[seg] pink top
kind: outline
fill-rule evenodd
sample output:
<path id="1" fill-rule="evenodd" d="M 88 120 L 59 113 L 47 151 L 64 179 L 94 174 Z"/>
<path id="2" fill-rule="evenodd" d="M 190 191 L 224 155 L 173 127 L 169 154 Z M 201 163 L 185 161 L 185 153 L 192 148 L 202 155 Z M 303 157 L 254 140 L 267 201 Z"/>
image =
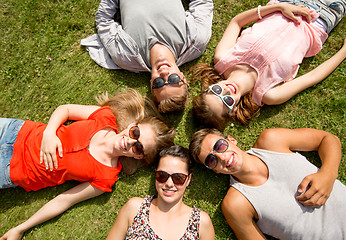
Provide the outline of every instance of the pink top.
<path id="1" fill-rule="evenodd" d="M 258 74 L 258 78 L 253 89 L 253 101 L 259 106 L 263 105 L 262 100 L 264 94 L 276 85 L 280 83 L 292 80 L 296 75 L 303 58 L 316 55 L 322 48 L 323 43 L 328 37 L 327 33 L 315 26 L 304 21 L 299 24 L 297 24 L 285 17 L 279 12 L 264 16 L 263 19 L 258 21 L 251 27 L 244 30 L 234 46 L 226 52 L 224 56 L 216 63 L 215 68 L 221 75 L 232 66 L 240 64 L 247 64 L 256 70 Z M 312 20 L 317 20 L 318 14 L 311 9 Z M 269 4 L 276 2 L 272 1 Z"/>

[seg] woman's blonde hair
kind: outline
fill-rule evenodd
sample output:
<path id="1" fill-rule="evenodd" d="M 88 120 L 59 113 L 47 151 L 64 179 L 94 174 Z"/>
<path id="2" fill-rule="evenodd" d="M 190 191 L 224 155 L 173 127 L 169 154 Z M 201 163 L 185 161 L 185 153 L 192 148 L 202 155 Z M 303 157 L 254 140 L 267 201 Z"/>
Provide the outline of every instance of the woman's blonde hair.
<path id="1" fill-rule="evenodd" d="M 115 116 L 119 132 L 127 128 L 128 125 L 134 122 L 141 124 L 148 124 L 152 127 L 156 134 L 156 144 L 153 150 L 149 152 L 145 152 L 144 161 L 133 159 L 135 158 L 124 157 L 120 157 L 124 172 L 131 174 L 135 172 L 140 167 L 146 165 L 151 165 L 154 161 L 157 154 L 160 150 L 174 144 L 173 139 L 174 141 L 175 130 L 167 126 L 158 112 L 153 102 L 148 98 L 143 96 L 136 90 L 130 88 L 116 94 L 110 98 L 107 93 L 103 94 L 95 98 L 100 106 L 109 106 L 112 112 Z"/>
<path id="2" fill-rule="evenodd" d="M 202 81 L 202 93 L 193 99 L 193 106 L 192 110 L 195 117 L 199 121 L 204 125 L 221 129 L 225 126 L 230 119 L 231 119 L 228 114 L 221 116 L 216 115 L 210 108 L 206 101 L 205 97 L 207 93 L 208 87 L 213 84 L 217 83 L 223 80 L 216 70 L 209 65 L 210 64 L 202 63 L 194 66 L 191 70 L 193 73 L 193 81 Z M 252 91 L 241 97 L 236 109 L 235 114 L 232 118 L 239 123 L 243 125 L 249 124 L 250 120 L 258 114 L 260 107 L 252 101 Z"/>

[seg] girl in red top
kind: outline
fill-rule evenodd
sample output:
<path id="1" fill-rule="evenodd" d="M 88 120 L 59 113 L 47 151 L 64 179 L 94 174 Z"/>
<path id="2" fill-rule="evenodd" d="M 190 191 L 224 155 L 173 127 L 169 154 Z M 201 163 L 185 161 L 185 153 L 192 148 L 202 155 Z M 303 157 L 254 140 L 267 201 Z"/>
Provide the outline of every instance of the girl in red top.
<path id="1" fill-rule="evenodd" d="M 61 184 L 68 180 L 76 180 L 83 183 L 59 195 L 45 205 L 28 220 L 7 232 L 1 239 L 19 239 L 25 231 L 60 214 L 76 203 L 99 195 L 105 192 L 111 192 L 111 188 L 118 178 L 118 174 L 122 168 L 128 173 L 132 173 L 140 166 L 151 164 L 159 149 L 173 144 L 174 131 L 150 112 L 147 104 L 153 106 L 151 102 L 132 89 L 121 93 L 110 99 L 106 95 L 97 99 L 101 106 L 92 106 L 68 104 L 59 106 L 53 113 L 47 125 L 39 122 L 25 121 L 14 119 L 0 119 L 0 145 L 7 148 L 5 153 L 0 152 L 0 166 L 1 170 L 0 183 L 0 188 L 20 186 L 28 191 L 40 189 Z M 68 125 L 62 125 L 68 120 L 75 121 Z"/>

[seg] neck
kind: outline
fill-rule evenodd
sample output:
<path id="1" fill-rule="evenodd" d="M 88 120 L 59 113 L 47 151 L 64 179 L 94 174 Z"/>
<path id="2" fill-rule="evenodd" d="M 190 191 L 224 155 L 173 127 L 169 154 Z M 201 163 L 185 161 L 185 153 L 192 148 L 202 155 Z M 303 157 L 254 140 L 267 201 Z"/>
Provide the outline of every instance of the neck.
<path id="1" fill-rule="evenodd" d="M 152 68 L 153 68 L 157 67 L 157 63 L 162 61 L 165 60 L 171 63 L 172 64 L 174 63 L 175 65 L 175 59 L 174 55 L 169 48 L 164 45 L 160 44 L 161 43 L 156 43 L 150 50 L 150 63 Z"/>
<path id="2" fill-rule="evenodd" d="M 253 89 L 255 85 L 258 75 L 256 70 L 255 70 L 251 67 L 247 65 L 235 65 L 225 72 L 224 75 L 226 78 L 226 82 L 233 83 L 235 83 L 238 87 L 238 91 L 241 96 L 243 96 Z"/>
<path id="3" fill-rule="evenodd" d="M 184 206 L 184 202 L 183 204 L 182 199 L 179 199 L 178 201 L 170 203 L 168 203 L 164 201 L 159 197 L 156 200 L 156 206 L 161 212 L 166 213 L 178 213 L 180 209 L 182 209 Z"/>
<path id="4" fill-rule="evenodd" d="M 258 186 L 263 184 L 267 181 L 269 172 L 267 166 L 261 159 L 256 156 L 251 155 L 247 153 L 247 157 L 246 157 L 243 165 L 242 170 L 232 175 L 236 180 L 243 184 L 250 186 Z"/>

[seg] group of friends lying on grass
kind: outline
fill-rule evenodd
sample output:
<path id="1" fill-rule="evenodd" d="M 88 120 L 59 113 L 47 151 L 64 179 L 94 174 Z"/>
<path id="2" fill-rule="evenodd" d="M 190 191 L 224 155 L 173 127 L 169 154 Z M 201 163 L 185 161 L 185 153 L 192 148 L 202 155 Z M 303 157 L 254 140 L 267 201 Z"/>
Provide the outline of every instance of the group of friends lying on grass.
<path id="1" fill-rule="evenodd" d="M 47 123 L 0 118 L 0 170 L 0 188 L 21 187 L 28 191 L 35 191 L 76 179 L 80 184 L 52 199 L 26 221 L 5 233 L 0 239 L 20 239 L 27 230 L 62 213 L 75 204 L 111 191 L 120 171 L 132 174 L 140 167 L 155 165 L 155 187 L 158 195 L 131 198 L 121 209 L 106 239 L 214 239 L 214 228 L 209 215 L 195 206 L 187 206 L 183 201 L 185 189 L 191 182 L 193 161 L 201 164 L 215 172 L 230 175 L 230 187 L 222 203 L 222 210 L 228 224 L 239 239 L 265 239 L 266 235 L 281 239 L 346 239 L 346 223 L 343 219 L 345 211 L 346 187 L 337 179 L 341 156 L 341 145 L 338 137 L 325 131 L 314 129 L 267 129 L 262 132 L 250 150 L 245 151 L 237 147 L 237 140 L 219 131 L 232 119 L 246 126 L 256 115 L 262 105 L 274 105 L 286 102 L 296 94 L 326 78 L 346 57 L 346 42 L 336 54 L 313 70 L 296 78 L 299 66 L 303 59 L 318 54 L 331 31 L 345 16 L 346 0 L 334 2 L 318 0 L 305 1 L 295 0 L 270 1 L 266 6 L 259 6 L 239 14 L 231 20 L 215 50 L 214 67 L 204 63 L 194 66 L 193 78 L 203 81 L 201 94 L 193 99 L 193 113 L 197 120 L 206 127 L 194 133 L 188 149 L 174 144 L 175 129 L 168 127 L 160 113 L 185 110 L 187 102 L 187 81 L 179 66 L 200 56 L 205 50 L 211 36 L 213 5 L 212 0 L 191 0 L 186 12 L 181 1 L 165 1 L 165 5 L 158 0 L 143 1 L 133 0 L 102 0 L 96 14 L 97 33 L 81 41 L 97 64 L 110 69 L 125 69 L 136 72 L 147 71 L 152 73 L 150 83 L 153 101 L 132 89 L 117 93 L 113 96 L 103 95 L 97 98 L 98 105 L 61 105 L 53 113 Z M 317 151 L 322 163 L 319 169 L 302 156 L 301 151 Z M 120 10 L 121 24 L 113 18 Z M 242 31 L 243 26 L 253 22 L 252 26 Z"/>

